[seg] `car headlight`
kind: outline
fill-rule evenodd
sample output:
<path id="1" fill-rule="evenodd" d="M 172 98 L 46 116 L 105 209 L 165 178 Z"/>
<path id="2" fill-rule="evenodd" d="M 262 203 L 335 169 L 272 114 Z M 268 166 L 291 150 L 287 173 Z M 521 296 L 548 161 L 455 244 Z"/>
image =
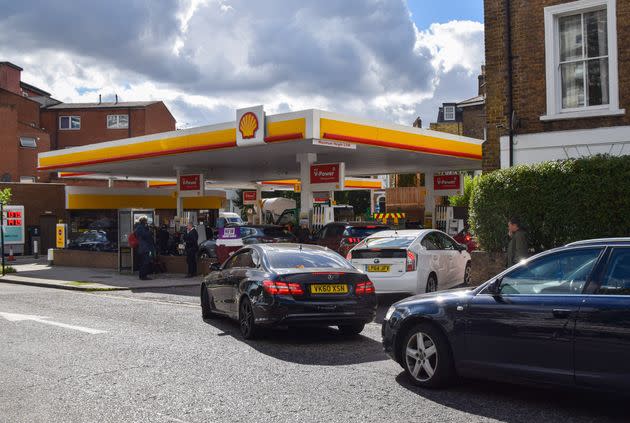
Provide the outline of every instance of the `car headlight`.
<path id="1" fill-rule="evenodd" d="M 391 306 L 388 310 L 384 318 L 385 321 L 387 321 L 389 320 L 396 309 L 396 307 L 395 306 Z"/>

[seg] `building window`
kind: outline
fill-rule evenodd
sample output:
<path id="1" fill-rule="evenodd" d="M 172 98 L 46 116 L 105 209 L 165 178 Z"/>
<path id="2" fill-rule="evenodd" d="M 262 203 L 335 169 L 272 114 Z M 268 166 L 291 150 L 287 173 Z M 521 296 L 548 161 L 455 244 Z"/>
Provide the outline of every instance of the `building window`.
<path id="1" fill-rule="evenodd" d="M 128 128 L 129 124 L 129 119 L 128 115 L 107 115 L 107 129 L 124 129 Z"/>
<path id="2" fill-rule="evenodd" d="M 37 142 L 36 138 L 32 137 L 20 137 L 19 139 L 20 145 L 20 147 L 29 148 L 37 148 Z"/>
<path id="3" fill-rule="evenodd" d="M 447 121 L 454 121 L 455 119 L 455 106 L 444 106 L 444 120 Z"/>
<path id="4" fill-rule="evenodd" d="M 81 126 L 81 118 L 78 116 L 59 116 L 59 129 L 64 130 L 79 130 Z"/>
<path id="5" fill-rule="evenodd" d="M 621 114 L 626 112 L 618 109 L 617 37 L 616 32 L 616 0 L 582 0 L 545 8 L 546 79 L 547 87 L 547 115 L 540 119 L 547 120 Z"/>
<path id="6" fill-rule="evenodd" d="M 21 176 L 20 178 L 20 182 L 23 183 L 34 183 L 35 181 L 35 177 L 29 176 Z"/>

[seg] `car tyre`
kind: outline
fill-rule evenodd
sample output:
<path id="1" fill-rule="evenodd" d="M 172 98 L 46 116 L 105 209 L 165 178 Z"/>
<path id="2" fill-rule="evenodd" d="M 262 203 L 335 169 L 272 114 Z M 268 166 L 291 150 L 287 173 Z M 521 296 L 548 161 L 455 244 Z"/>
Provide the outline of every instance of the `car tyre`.
<path id="1" fill-rule="evenodd" d="M 362 324 L 352 324 L 340 325 L 338 326 L 339 330 L 342 334 L 351 336 L 355 336 L 359 334 L 364 330 L 365 324 L 361 323 Z"/>
<path id="2" fill-rule="evenodd" d="M 257 336 L 258 328 L 255 322 L 255 318 L 251 302 L 248 298 L 243 298 L 240 303 L 239 310 L 239 320 L 240 328 L 242 336 L 246 339 L 253 339 Z"/>
<path id="3" fill-rule="evenodd" d="M 202 285 L 201 292 L 201 303 L 202 315 L 202 319 L 209 319 L 214 317 L 214 312 L 213 314 L 209 296 L 206 285 Z"/>
<path id="4" fill-rule="evenodd" d="M 206 259 L 210 258 L 208 253 L 206 251 L 202 251 L 200 255 L 201 260 L 202 259 Z"/>
<path id="5" fill-rule="evenodd" d="M 427 280 L 426 289 L 426 293 L 435 292 L 438 290 L 438 282 L 436 277 L 434 274 L 430 274 Z"/>
<path id="6" fill-rule="evenodd" d="M 464 280 L 463 282 L 465 286 L 469 286 L 471 281 L 471 263 L 472 262 L 468 261 L 465 268 L 464 276 Z"/>
<path id="7" fill-rule="evenodd" d="M 414 385 L 425 388 L 441 388 L 451 384 L 455 376 L 454 364 L 450 347 L 447 339 L 437 327 L 429 323 L 421 323 L 412 327 L 407 333 L 400 345 L 400 355 L 406 375 Z"/>

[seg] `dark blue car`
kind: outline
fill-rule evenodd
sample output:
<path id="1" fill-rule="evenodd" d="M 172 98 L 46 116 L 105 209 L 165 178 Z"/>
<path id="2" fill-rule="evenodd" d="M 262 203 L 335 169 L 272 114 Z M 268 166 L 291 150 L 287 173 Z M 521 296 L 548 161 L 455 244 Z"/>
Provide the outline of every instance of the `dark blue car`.
<path id="1" fill-rule="evenodd" d="M 476 289 L 437 292 L 408 298 L 393 305 L 388 311 L 382 327 L 383 343 L 386 352 L 403 367 L 413 383 L 425 387 L 441 387 L 447 385 L 456 375 L 512 382 L 570 386 L 630 393 L 630 238 L 583 241 L 539 254 L 505 271 Z"/>

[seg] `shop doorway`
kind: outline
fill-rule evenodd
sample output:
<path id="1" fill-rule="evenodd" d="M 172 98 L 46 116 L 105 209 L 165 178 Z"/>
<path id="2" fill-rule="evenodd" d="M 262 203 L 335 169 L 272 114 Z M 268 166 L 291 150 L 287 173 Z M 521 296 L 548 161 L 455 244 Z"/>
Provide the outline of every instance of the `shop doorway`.
<path id="1" fill-rule="evenodd" d="M 40 251 L 42 254 L 46 253 L 49 248 L 55 248 L 55 231 L 57 220 L 56 216 L 48 215 L 40 216 L 41 238 L 41 244 Z"/>

